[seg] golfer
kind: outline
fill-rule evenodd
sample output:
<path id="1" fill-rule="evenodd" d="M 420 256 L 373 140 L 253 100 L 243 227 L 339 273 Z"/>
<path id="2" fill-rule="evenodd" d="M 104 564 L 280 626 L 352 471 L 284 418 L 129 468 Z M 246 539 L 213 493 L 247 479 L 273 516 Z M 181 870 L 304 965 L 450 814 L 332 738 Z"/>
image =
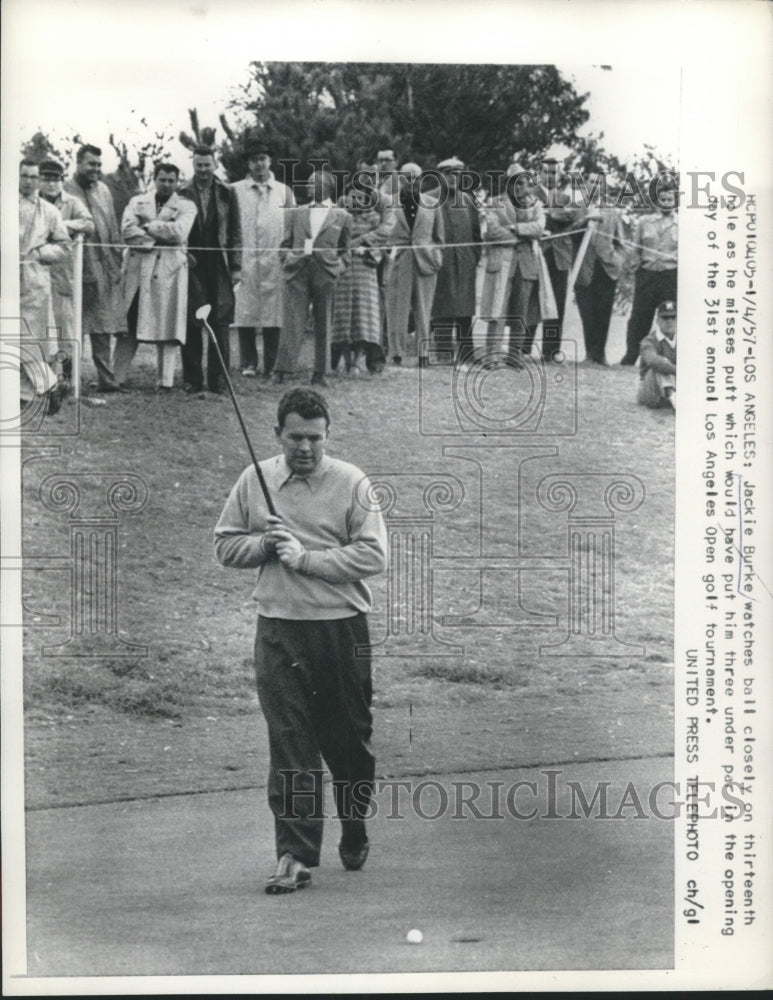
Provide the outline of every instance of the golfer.
<path id="1" fill-rule="evenodd" d="M 359 468 L 324 454 L 331 420 L 325 399 L 310 388 L 293 388 L 280 398 L 275 433 L 283 453 L 260 463 L 278 517 L 269 515 L 254 466 L 245 469 L 231 492 L 215 529 L 215 555 L 224 566 L 259 570 L 254 595 L 258 605 L 255 663 L 259 699 L 267 723 L 270 748 L 268 801 L 275 818 L 277 868 L 264 887 L 269 894 L 288 893 L 311 884 L 310 869 L 319 865 L 323 829 L 322 756 L 332 773 L 336 806 L 343 830 L 338 852 L 346 870 L 361 870 L 369 853 L 365 822 L 372 793 L 375 763 L 369 745 L 372 728 L 369 641 L 366 615 L 371 606 L 371 595 L 363 580 L 386 569 L 386 532 L 380 513 L 366 508 L 367 481 Z"/>

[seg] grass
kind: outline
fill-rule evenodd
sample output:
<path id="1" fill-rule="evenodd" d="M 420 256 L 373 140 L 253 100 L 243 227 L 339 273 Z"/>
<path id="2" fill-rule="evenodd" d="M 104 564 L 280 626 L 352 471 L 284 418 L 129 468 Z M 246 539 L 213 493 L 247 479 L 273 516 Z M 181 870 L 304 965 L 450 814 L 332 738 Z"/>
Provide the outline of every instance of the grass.
<path id="1" fill-rule="evenodd" d="M 334 418 L 328 452 L 375 474 L 400 474 L 402 514 L 428 515 L 419 487 L 429 474 L 455 477 L 465 495 L 456 509 L 442 508 L 432 515 L 435 616 L 462 616 L 487 627 L 436 627 L 444 641 L 465 644 L 464 657 L 433 658 L 410 655 L 375 659 L 377 693 L 386 700 L 420 682 L 511 689 L 542 697 L 590 691 L 595 683 L 617 690 L 662 674 L 672 658 L 673 604 L 673 413 L 643 411 L 634 402 L 636 373 L 629 369 L 566 368 L 570 379 L 577 378 L 577 434 L 561 437 L 431 436 L 421 430 L 453 427 L 446 370 L 430 369 L 421 379 L 413 366 L 369 378 L 334 378 L 327 393 Z M 25 571 L 25 702 L 29 713 L 57 716 L 88 704 L 140 718 L 237 715 L 254 707 L 254 680 L 250 658 L 255 620 L 251 574 L 221 569 L 212 555 L 212 530 L 229 490 L 249 458 L 228 398 L 193 399 L 177 391 L 167 396 L 154 393 L 153 352 L 142 347 L 135 364 L 134 393 L 95 407 L 83 399 L 80 432 L 75 438 L 36 439 L 35 444 L 60 444 L 61 453 L 26 462 L 23 483 L 24 556 L 69 556 L 69 517 L 41 506 L 40 483 L 52 473 L 82 473 L 83 502 L 106 514 L 95 473 L 133 473 L 146 482 L 149 500 L 140 512 L 120 514 L 118 525 L 118 623 L 123 640 L 147 645 L 148 655 L 66 659 L 46 656 L 42 647 L 62 643 L 68 636 L 70 591 L 67 572 L 42 569 Z M 558 643 L 566 633 L 567 581 L 567 514 L 543 510 L 536 497 L 540 479 L 556 471 L 577 476 L 603 472 L 637 475 L 646 491 L 639 509 L 615 515 L 617 631 L 623 641 L 645 646 L 645 657 L 598 658 L 591 649 L 573 657 L 545 656 L 539 647 Z M 259 457 L 276 453 L 273 428 L 279 391 L 236 375 L 241 404 Z M 488 571 L 482 609 L 478 574 L 456 564 L 482 554 L 489 558 L 530 560 L 542 568 L 521 575 L 495 568 Z M 562 430 L 575 411 L 569 390 L 559 394 L 540 431 Z M 386 590 L 384 577 L 371 582 L 376 606 L 370 623 L 374 641 L 384 635 Z M 480 405 L 486 408 L 525 389 L 500 377 L 487 383 Z M 64 627 L 44 628 L 34 617 L 60 613 Z M 69 418 L 65 412 L 45 423 L 52 432 Z M 558 616 L 558 629 L 537 615 Z"/>

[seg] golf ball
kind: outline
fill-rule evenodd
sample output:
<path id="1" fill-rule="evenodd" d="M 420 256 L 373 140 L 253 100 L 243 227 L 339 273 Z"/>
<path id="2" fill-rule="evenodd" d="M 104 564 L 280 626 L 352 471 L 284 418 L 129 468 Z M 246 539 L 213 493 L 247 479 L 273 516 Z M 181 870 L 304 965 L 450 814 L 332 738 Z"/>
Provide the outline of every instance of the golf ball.
<path id="1" fill-rule="evenodd" d="M 412 929 L 407 933 L 406 939 L 409 943 L 414 944 L 418 944 L 422 943 L 423 939 L 423 935 L 421 931 L 417 929 Z"/>

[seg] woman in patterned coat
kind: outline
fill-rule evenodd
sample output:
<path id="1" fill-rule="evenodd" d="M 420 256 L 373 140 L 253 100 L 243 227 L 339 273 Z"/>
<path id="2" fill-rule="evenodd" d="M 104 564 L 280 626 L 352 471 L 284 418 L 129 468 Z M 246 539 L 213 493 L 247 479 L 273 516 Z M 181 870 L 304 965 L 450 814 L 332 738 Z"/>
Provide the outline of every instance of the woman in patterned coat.
<path id="1" fill-rule="evenodd" d="M 376 269 L 381 258 L 378 246 L 386 242 L 392 227 L 383 225 L 382 216 L 373 204 L 373 192 L 352 189 L 338 201 L 339 206 L 345 208 L 352 217 L 351 234 L 352 264 L 342 275 L 335 289 L 334 312 L 331 351 L 331 367 L 335 371 L 343 356 L 347 370 L 378 372 L 383 370 L 385 359 L 382 343 L 382 318 L 380 294 Z M 390 207 L 392 221 L 394 214 Z"/>

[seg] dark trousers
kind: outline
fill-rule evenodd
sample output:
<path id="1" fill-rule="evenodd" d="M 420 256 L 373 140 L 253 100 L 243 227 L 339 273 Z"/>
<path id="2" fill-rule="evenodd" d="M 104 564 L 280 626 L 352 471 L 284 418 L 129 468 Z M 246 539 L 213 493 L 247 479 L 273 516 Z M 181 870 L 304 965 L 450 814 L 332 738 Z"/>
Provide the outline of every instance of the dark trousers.
<path id="1" fill-rule="evenodd" d="M 449 358 L 453 357 L 454 331 L 458 338 L 458 348 L 455 360 L 456 364 L 473 359 L 474 353 L 472 330 L 472 316 L 433 317 L 430 327 L 430 334 L 433 347 L 442 358 Z"/>
<path id="2" fill-rule="evenodd" d="M 640 343 L 651 330 L 657 307 L 664 301 L 677 301 L 677 269 L 654 271 L 641 268 L 636 273 L 632 308 L 627 329 L 626 353 L 621 363 L 634 364 L 638 360 Z"/>
<path id="3" fill-rule="evenodd" d="M 111 335 L 106 333 L 91 333 L 90 338 L 92 353 L 92 359 L 97 373 L 99 389 L 116 389 L 117 383 L 111 365 Z"/>
<path id="4" fill-rule="evenodd" d="M 372 729 L 370 656 L 355 656 L 356 647 L 370 644 L 365 613 L 338 620 L 299 621 L 259 617 L 255 645 L 255 663 L 259 701 L 268 726 L 270 753 L 268 801 L 275 818 L 276 857 L 289 853 L 310 867 L 319 865 L 323 828 L 322 758 L 331 772 L 337 811 L 342 824 L 344 842 L 352 849 L 366 841 L 365 821 L 373 791 L 375 761 L 369 747 Z"/>
<path id="5" fill-rule="evenodd" d="M 556 265 L 553 253 L 549 251 L 544 255 L 556 302 L 558 315 L 558 323 L 552 322 L 543 326 L 543 336 L 541 349 L 543 358 L 547 361 L 551 359 L 554 352 L 560 349 L 562 340 L 562 328 L 564 317 L 568 277 L 568 271 L 559 269 Z"/>
<path id="6" fill-rule="evenodd" d="M 588 285 L 584 286 L 575 285 L 575 295 L 582 323 L 586 356 L 590 360 L 601 363 L 606 361 L 605 352 L 617 284 L 616 280 L 609 277 L 600 260 L 596 258 L 591 279 Z"/>
<path id="7" fill-rule="evenodd" d="M 509 328 L 509 356 L 516 358 L 522 354 L 528 356 L 531 352 L 536 332 L 540 319 L 539 292 L 539 284 L 537 279 L 526 279 L 522 277 L 518 268 L 513 277 L 511 291 L 504 322 Z"/>
<path id="8" fill-rule="evenodd" d="M 257 370 L 259 362 L 256 338 L 257 330 L 253 327 L 238 327 L 240 358 L 241 367 L 251 366 Z M 280 327 L 263 327 L 262 331 L 264 354 L 264 374 L 269 375 L 273 370 L 275 363 L 279 343 Z"/>
<path id="9" fill-rule="evenodd" d="M 212 391 L 216 392 L 225 390 L 225 377 L 215 348 L 209 335 L 202 326 L 189 324 L 186 333 L 186 343 L 181 346 L 183 377 L 183 383 L 191 385 L 195 390 L 203 387 L 203 336 L 207 338 L 208 343 L 207 358 L 207 386 Z M 229 327 L 226 325 L 213 328 L 227 367 L 230 365 Z"/>

